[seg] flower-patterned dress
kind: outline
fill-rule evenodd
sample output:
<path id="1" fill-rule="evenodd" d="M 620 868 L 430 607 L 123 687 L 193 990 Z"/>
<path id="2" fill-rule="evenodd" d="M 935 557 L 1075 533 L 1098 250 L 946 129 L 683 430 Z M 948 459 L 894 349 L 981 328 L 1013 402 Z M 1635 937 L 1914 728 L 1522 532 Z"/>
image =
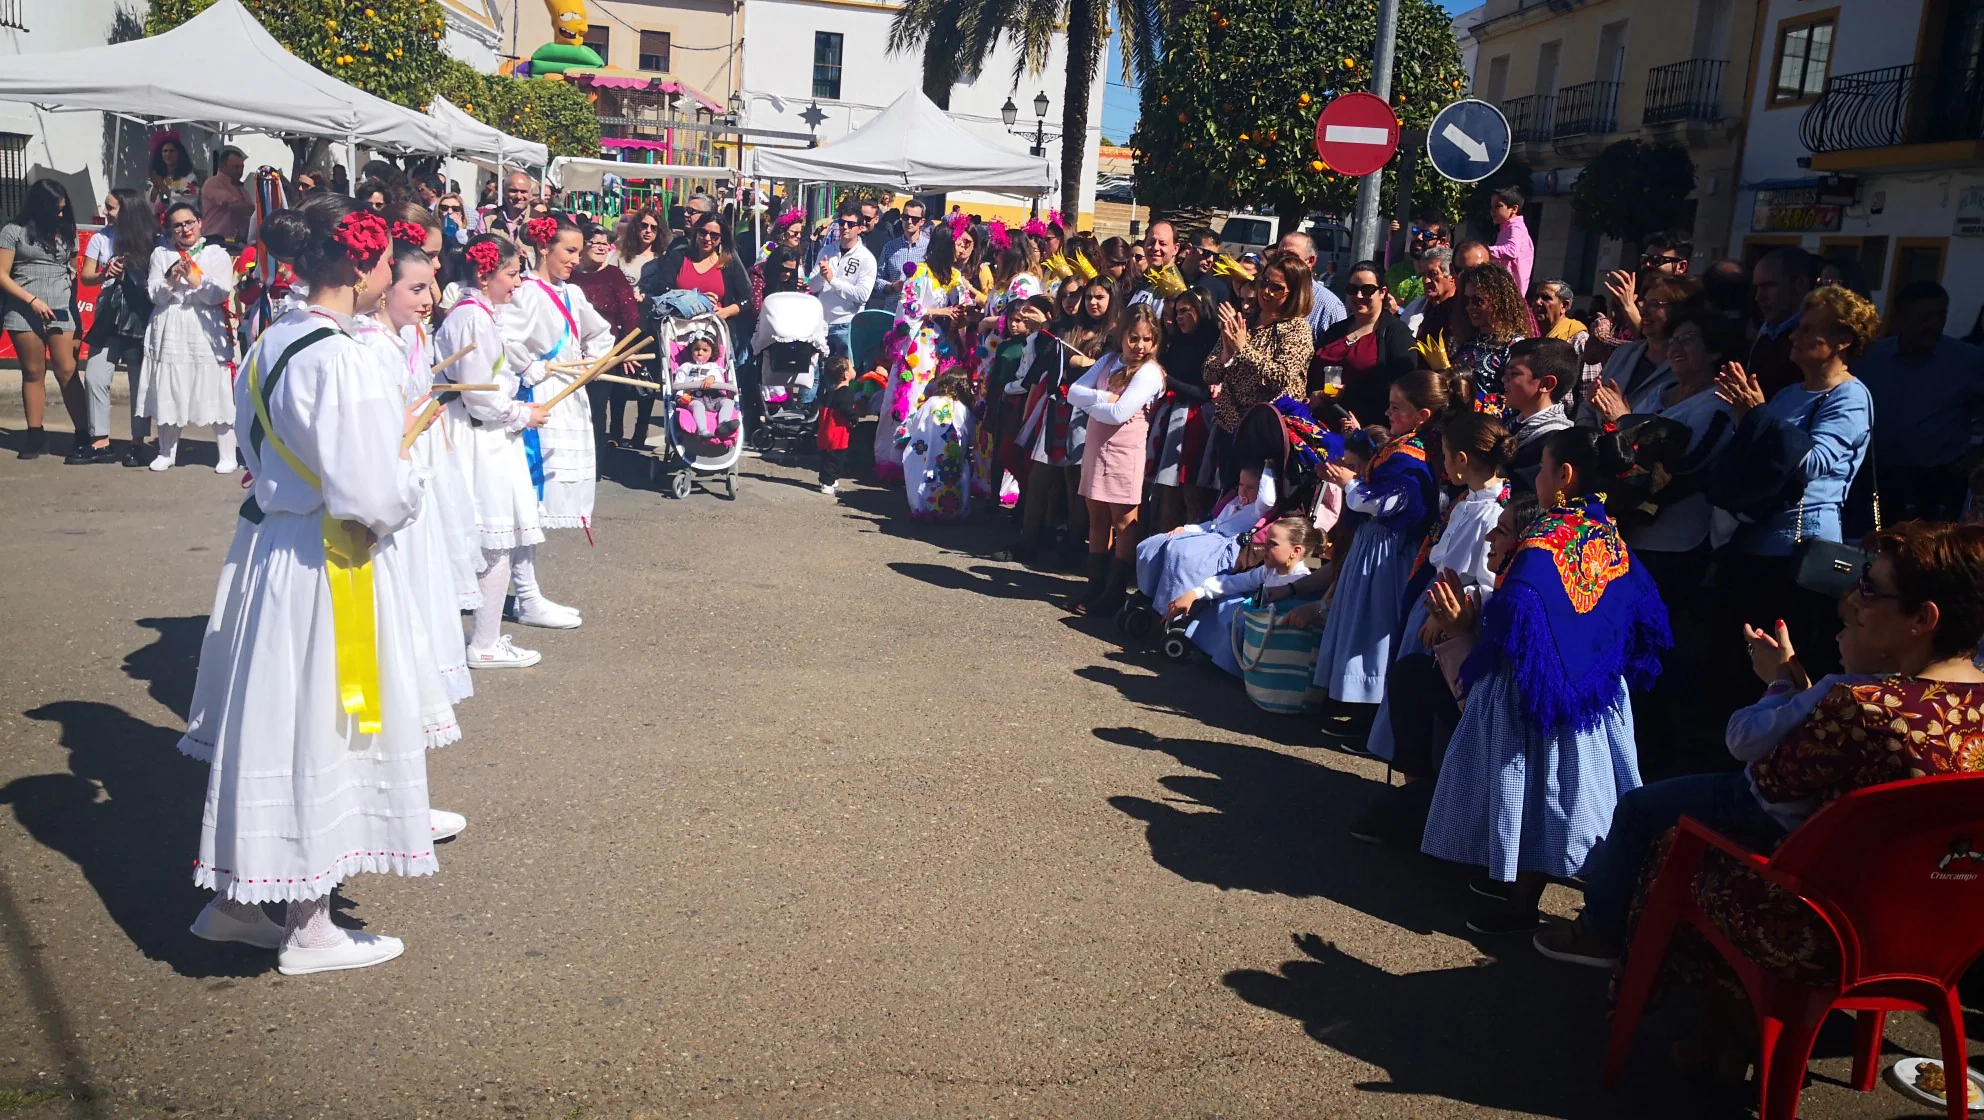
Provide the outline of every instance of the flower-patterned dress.
<path id="1" fill-rule="evenodd" d="M 1749 766 L 1757 795 L 1773 803 L 1803 803 L 1815 811 L 1847 793 L 1870 786 L 1940 774 L 1984 771 L 1984 685 L 1941 682 L 1895 675 L 1878 680 L 1836 683 L 1809 718 L 1768 754 Z M 1744 956 L 1784 979 L 1818 986 L 1839 981 L 1838 939 L 1804 903 L 1711 849 L 1705 856 L 1694 886 L 1695 900 Z M 1735 973 L 1692 927 L 1682 926 L 1671 941 L 1661 984 L 1718 985 L 1733 995 L 1743 994 Z M 1675 835 L 1671 829 L 1644 865 L 1629 928 L 1636 928 L 1645 897 Z"/>
<path id="2" fill-rule="evenodd" d="M 893 433 L 893 444 L 900 452 L 912 519 L 961 520 L 970 516 L 971 441 L 973 426 L 970 410 L 961 402 L 940 396 L 926 399 Z"/>
<path id="3" fill-rule="evenodd" d="M 926 310 L 955 306 L 963 301 L 966 290 L 961 274 L 954 273 L 949 283 L 939 283 L 928 266 L 918 261 L 906 276 L 902 296 L 888 341 L 891 364 L 891 377 L 878 405 L 879 421 L 875 440 L 874 473 L 878 481 L 891 482 L 905 478 L 903 452 L 896 441 L 897 432 L 921 405 L 924 389 L 941 370 L 960 363 L 962 355 L 946 320 L 925 320 Z"/>
<path id="4" fill-rule="evenodd" d="M 980 405 L 977 414 L 979 421 L 974 450 L 973 497 L 990 500 L 996 497 L 1002 506 L 1010 508 L 1018 503 L 1019 481 L 1000 467 L 997 451 L 999 428 L 996 423 L 987 423 L 1004 401 L 983 392 L 985 374 L 991 370 L 994 355 L 1005 332 L 1004 316 L 1011 307 L 1033 296 L 1045 293 L 1038 275 L 1023 270 L 1011 280 L 1002 291 L 992 296 L 988 306 L 986 320 L 997 324 L 989 336 L 983 335 L 976 351 L 977 380 L 981 388 Z"/>

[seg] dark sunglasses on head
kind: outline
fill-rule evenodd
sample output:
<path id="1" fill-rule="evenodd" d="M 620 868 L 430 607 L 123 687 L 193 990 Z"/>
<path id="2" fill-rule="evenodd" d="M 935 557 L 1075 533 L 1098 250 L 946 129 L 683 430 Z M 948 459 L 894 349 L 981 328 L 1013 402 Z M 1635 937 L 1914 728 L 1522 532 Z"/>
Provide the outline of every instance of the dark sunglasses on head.
<path id="1" fill-rule="evenodd" d="M 1369 298 L 1383 291 L 1382 286 L 1370 284 L 1349 285 L 1346 289 L 1346 293 L 1358 298 Z"/>

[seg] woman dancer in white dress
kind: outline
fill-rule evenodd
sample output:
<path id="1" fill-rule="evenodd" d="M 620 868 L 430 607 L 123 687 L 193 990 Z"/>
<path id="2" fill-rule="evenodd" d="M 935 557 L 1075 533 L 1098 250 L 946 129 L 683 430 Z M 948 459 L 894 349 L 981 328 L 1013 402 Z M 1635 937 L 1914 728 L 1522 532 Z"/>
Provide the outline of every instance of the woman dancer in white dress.
<path id="1" fill-rule="evenodd" d="M 192 926 L 198 937 L 279 949 L 278 970 L 291 975 L 371 966 L 399 956 L 404 945 L 392 936 L 347 931 L 331 922 L 331 893 L 348 875 L 369 871 L 415 876 L 437 871 L 426 783 L 426 740 L 421 721 L 422 677 L 437 672 L 420 648 L 415 593 L 400 550 L 379 545 L 418 514 L 425 480 L 398 448 L 410 419 L 400 391 L 353 333 L 391 280 L 386 225 L 347 197 L 324 193 L 268 217 L 262 239 L 310 287 L 309 307 L 287 312 L 256 340 L 236 386 L 236 413 L 250 429 L 242 450 L 255 481 L 227 558 L 205 641 L 183 752 L 212 763 L 194 882 L 219 893 Z M 265 902 L 287 903 L 286 923 L 278 927 L 258 907 Z"/>
<path id="2" fill-rule="evenodd" d="M 157 428 L 158 452 L 149 464 L 152 470 L 165 471 L 175 465 L 180 434 L 187 426 L 211 426 L 219 452 L 215 473 L 228 474 L 238 468 L 233 400 L 228 369 L 234 346 L 227 327 L 225 305 L 233 293 L 234 263 L 224 247 L 203 241 L 199 213 L 183 202 L 166 212 L 167 244 L 152 251 L 147 286 L 154 308 L 146 330 L 138 415 L 152 419 Z"/>
<path id="3" fill-rule="evenodd" d="M 615 343 L 611 328 L 578 287 L 567 282 L 583 251 L 583 233 L 567 216 L 534 218 L 526 224 L 525 236 L 538 248 L 538 265 L 502 312 L 501 327 L 521 385 L 518 398 L 526 403 L 551 397 L 570 383 L 571 376 L 551 371 L 548 363 L 601 356 Z M 540 431 L 525 437 L 526 456 L 540 500 L 543 529 L 584 529 L 590 537 L 597 469 L 594 433 L 586 389 L 580 388 L 552 407 Z M 515 620 L 527 625 L 569 630 L 582 624 L 580 611 L 546 599 L 539 589 L 533 555 L 514 558 L 512 583 L 516 597 Z"/>
<path id="4" fill-rule="evenodd" d="M 449 355 L 473 344 L 473 349 L 435 378 L 466 384 L 498 384 L 499 391 L 472 390 L 454 394 L 448 405 L 451 434 L 464 450 L 483 560 L 480 599 L 466 653 L 470 669 L 521 668 L 539 663 L 539 652 L 517 647 L 501 631 L 502 605 L 515 567 L 528 563 L 543 536 L 539 503 L 530 474 L 523 434 L 544 424 L 547 409 L 518 399 L 519 380 L 498 324 L 501 312 L 524 281 L 517 246 L 500 235 L 482 234 L 472 238 L 463 251 L 465 270 L 460 295 L 435 336 L 435 349 Z"/>

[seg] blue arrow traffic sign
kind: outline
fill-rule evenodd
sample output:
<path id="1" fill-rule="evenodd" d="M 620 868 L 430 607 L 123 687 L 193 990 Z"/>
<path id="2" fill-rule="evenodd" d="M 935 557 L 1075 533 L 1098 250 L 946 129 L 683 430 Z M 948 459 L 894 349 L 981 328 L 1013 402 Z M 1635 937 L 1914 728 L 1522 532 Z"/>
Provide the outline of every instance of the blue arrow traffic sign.
<path id="1" fill-rule="evenodd" d="M 1488 102 L 1470 98 L 1451 103 L 1440 110 L 1427 129 L 1427 155 L 1434 168 L 1445 178 L 1464 183 L 1477 182 L 1491 175 L 1503 165 L 1510 151 L 1511 131 L 1507 120 L 1498 108 Z"/>

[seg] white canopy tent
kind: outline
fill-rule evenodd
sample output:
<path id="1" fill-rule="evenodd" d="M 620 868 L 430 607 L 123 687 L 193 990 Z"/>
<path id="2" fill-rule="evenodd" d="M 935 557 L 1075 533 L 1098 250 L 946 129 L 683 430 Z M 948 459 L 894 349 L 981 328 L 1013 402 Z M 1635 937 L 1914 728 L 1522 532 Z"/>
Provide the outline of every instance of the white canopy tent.
<path id="1" fill-rule="evenodd" d="M 888 185 L 910 195 L 976 190 L 1025 195 L 1044 195 L 1054 188 L 1053 172 L 1045 159 L 1009 151 L 978 136 L 956 123 L 919 90 L 910 90 L 851 134 L 813 149 L 753 150 L 750 174 L 758 178 Z"/>
<path id="2" fill-rule="evenodd" d="M 438 122 L 449 138 L 451 151 L 459 155 L 494 160 L 499 178 L 505 165 L 536 167 L 546 167 L 550 158 L 546 145 L 512 136 L 476 119 L 443 97 L 436 95 L 427 114 Z"/>
<path id="3" fill-rule="evenodd" d="M 600 190 L 602 177 L 609 174 L 628 181 L 663 179 L 703 179 L 733 182 L 740 176 L 737 171 L 729 167 L 673 164 L 653 164 L 590 158 L 560 156 L 550 162 L 546 178 L 551 185 L 564 190 L 595 191 Z"/>
<path id="4" fill-rule="evenodd" d="M 343 141 L 350 150 L 361 142 L 371 147 L 443 154 L 451 149 L 448 134 L 435 119 L 353 88 L 291 54 L 236 0 L 218 0 L 211 7 L 176 28 L 158 35 L 100 47 L 0 58 L 0 100 L 28 102 L 49 111 L 98 111 L 157 119 L 158 123 L 213 122 L 225 130 L 305 135 Z"/>

